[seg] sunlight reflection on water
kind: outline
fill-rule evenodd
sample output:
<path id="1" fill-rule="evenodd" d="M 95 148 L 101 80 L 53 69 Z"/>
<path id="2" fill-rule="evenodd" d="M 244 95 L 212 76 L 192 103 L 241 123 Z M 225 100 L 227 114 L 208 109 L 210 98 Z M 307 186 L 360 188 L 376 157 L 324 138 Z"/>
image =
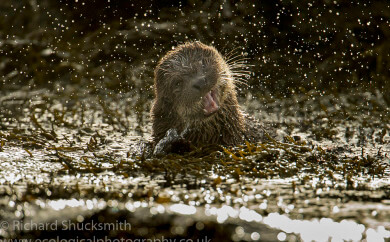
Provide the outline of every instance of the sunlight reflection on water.
<path id="1" fill-rule="evenodd" d="M 173 212 L 179 213 L 185 215 L 191 215 L 196 213 L 196 208 L 193 206 L 191 206 L 183 204 L 175 204 L 170 206 L 170 210 Z"/>
<path id="2" fill-rule="evenodd" d="M 263 218 L 260 214 L 253 210 L 243 207 L 236 209 L 230 206 L 225 205 L 220 208 L 212 207 L 205 210 L 205 216 L 216 216 L 216 218 L 219 223 L 223 223 L 230 218 L 237 218 L 249 222 L 262 222 L 270 227 L 282 230 L 283 232 L 279 233 L 277 237 L 279 241 L 284 241 L 287 237 L 286 233 L 291 234 L 296 234 L 300 236 L 301 240 L 306 241 L 341 241 L 345 240 L 350 241 L 361 241 L 365 233 L 367 241 L 383 241 L 386 239 L 390 238 L 390 231 L 386 230 L 382 225 L 376 229 L 367 228 L 363 225 L 350 220 L 344 220 L 337 222 L 329 218 L 325 218 L 309 220 L 301 220 L 291 219 L 285 215 L 277 213 L 271 213 L 267 216 Z M 182 204 L 175 204 L 170 206 L 170 211 L 185 215 L 190 215 L 195 214 L 197 210 L 196 207 Z M 259 239 L 261 234 L 255 233 L 250 236 L 255 240 Z"/>
<path id="3" fill-rule="evenodd" d="M 381 225 L 374 228 L 363 225 L 351 220 L 342 219 L 339 223 L 330 218 L 326 218 L 306 220 L 292 219 L 285 214 L 271 213 L 266 216 L 262 216 L 255 210 L 244 207 L 236 208 L 226 205 L 220 207 L 206 206 L 206 208 L 199 207 L 183 204 L 174 204 L 168 205 L 156 204 L 155 206 L 142 202 L 127 202 L 122 208 L 134 212 L 139 209 L 149 209 L 151 215 L 175 213 L 180 215 L 189 216 L 199 223 L 206 220 L 215 220 L 221 224 L 231 224 L 231 222 L 242 225 L 236 227 L 232 238 L 247 238 L 253 241 L 259 240 L 266 235 L 268 229 L 260 229 L 265 225 L 269 226 L 270 230 L 274 229 L 281 230 L 276 237 L 279 241 L 288 241 L 298 239 L 294 235 L 298 236 L 301 241 L 359 241 L 363 239 L 367 241 L 384 241 L 390 238 L 390 231 Z M 107 202 L 103 200 L 93 199 L 89 200 L 69 199 L 61 199 L 57 200 L 50 200 L 45 202 L 41 200 L 37 200 L 37 205 L 42 208 L 47 207 L 57 211 L 62 210 L 66 212 L 66 208 L 80 208 L 82 210 L 104 209 L 108 207 L 118 208 L 119 204 L 114 199 Z M 251 223 L 251 227 L 255 228 L 255 231 L 246 231 L 245 223 L 237 222 L 237 219 Z M 185 229 L 183 226 L 183 233 Z"/>
<path id="4" fill-rule="evenodd" d="M 248 222 L 261 222 L 273 228 L 279 229 L 285 232 L 285 233 L 278 233 L 278 239 L 282 241 L 286 240 L 286 233 L 292 233 L 299 235 L 303 241 L 340 241 L 345 240 L 350 241 L 357 241 L 362 240 L 364 233 L 366 236 L 368 241 L 383 241 L 386 239 L 390 238 L 390 231 L 386 230 L 383 226 L 378 227 L 376 230 L 371 228 L 366 229 L 365 225 L 348 220 L 342 220 L 341 222 L 337 222 L 329 218 L 325 218 L 309 220 L 301 220 L 291 219 L 285 215 L 277 213 L 271 213 L 267 216 L 263 218 L 260 214 L 253 210 L 243 207 L 238 210 L 226 205 L 219 208 L 213 207 L 205 210 L 205 214 L 208 216 L 213 215 L 217 217 L 217 221 L 221 223 L 225 222 L 229 218 L 239 218 Z"/>

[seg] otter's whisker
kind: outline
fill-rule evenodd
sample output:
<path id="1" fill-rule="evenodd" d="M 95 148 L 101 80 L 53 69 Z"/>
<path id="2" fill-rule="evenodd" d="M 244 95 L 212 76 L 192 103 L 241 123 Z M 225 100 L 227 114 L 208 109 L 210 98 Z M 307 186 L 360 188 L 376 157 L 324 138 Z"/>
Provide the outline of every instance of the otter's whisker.
<path id="1" fill-rule="evenodd" d="M 230 57 L 235 55 L 236 54 L 236 50 L 240 48 L 243 48 L 241 47 L 236 47 L 234 48 L 226 54 L 224 55 L 225 59 L 229 59 Z"/>
<path id="2" fill-rule="evenodd" d="M 238 56 L 234 56 L 229 59 L 228 58 L 226 62 L 229 63 L 230 63 L 234 62 L 232 63 L 239 61 L 247 61 L 250 59 L 241 55 L 236 55 Z"/>
<path id="3" fill-rule="evenodd" d="M 238 61 L 245 61 L 249 60 L 249 58 L 241 56 L 242 55 L 236 55 L 238 56 L 234 56 L 226 60 L 226 63 L 230 64 L 235 62 Z"/>

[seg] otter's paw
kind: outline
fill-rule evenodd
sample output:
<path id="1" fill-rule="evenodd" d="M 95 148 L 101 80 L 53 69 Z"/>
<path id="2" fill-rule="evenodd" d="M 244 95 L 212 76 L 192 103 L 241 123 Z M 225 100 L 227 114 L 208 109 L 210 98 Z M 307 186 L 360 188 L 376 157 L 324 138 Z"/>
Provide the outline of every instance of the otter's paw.
<path id="1" fill-rule="evenodd" d="M 172 128 L 167 131 L 166 134 L 156 145 L 153 152 L 153 155 L 164 155 L 169 153 L 173 153 L 182 154 L 191 151 L 191 145 L 189 141 L 185 140 L 182 136 L 177 133 L 177 130 Z"/>

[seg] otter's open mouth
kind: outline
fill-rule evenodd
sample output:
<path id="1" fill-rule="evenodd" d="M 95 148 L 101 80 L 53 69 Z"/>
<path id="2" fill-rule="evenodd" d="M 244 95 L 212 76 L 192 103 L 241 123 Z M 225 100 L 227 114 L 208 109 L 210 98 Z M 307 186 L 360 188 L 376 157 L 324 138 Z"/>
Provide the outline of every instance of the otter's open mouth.
<path id="1" fill-rule="evenodd" d="M 209 91 L 202 99 L 203 105 L 203 109 L 205 116 L 209 116 L 219 110 L 219 104 L 217 95 L 217 91 L 213 89 L 214 90 Z"/>

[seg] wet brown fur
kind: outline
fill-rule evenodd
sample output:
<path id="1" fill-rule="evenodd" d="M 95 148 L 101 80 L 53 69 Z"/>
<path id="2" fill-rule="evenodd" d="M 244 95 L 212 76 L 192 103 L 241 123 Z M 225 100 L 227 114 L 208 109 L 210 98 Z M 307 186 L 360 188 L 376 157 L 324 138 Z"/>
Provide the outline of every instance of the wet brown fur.
<path id="1" fill-rule="evenodd" d="M 155 78 L 154 83 L 155 97 L 151 111 L 153 141 L 156 143 L 163 138 L 167 131 L 172 128 L 176 129 L 179 134 L 183 133 L 184 138 L 195 145 L 210 144 L 235 145 L 243 141 L 245 128 L 244 117 L 239 107 L 237 99 L 235 83 L 230 69 L 224 58 L 214 47 L 203 44 L 199 42 L 189 42 L 175 48 L 174 50 L 170 51 L 159 61 L 155 70 Z M 200 107 L 197 97 L 191 90 L 175 88 L 174 82 L 179 78 L 183 78 L 182 73 L 196 73 L 203 69 L 205 79 L 211 83 L 207 83 L 209 90 L 213 87 L 217 89 L 220 109 L 209 117 L 201 116 L 202 107 Z"/>

